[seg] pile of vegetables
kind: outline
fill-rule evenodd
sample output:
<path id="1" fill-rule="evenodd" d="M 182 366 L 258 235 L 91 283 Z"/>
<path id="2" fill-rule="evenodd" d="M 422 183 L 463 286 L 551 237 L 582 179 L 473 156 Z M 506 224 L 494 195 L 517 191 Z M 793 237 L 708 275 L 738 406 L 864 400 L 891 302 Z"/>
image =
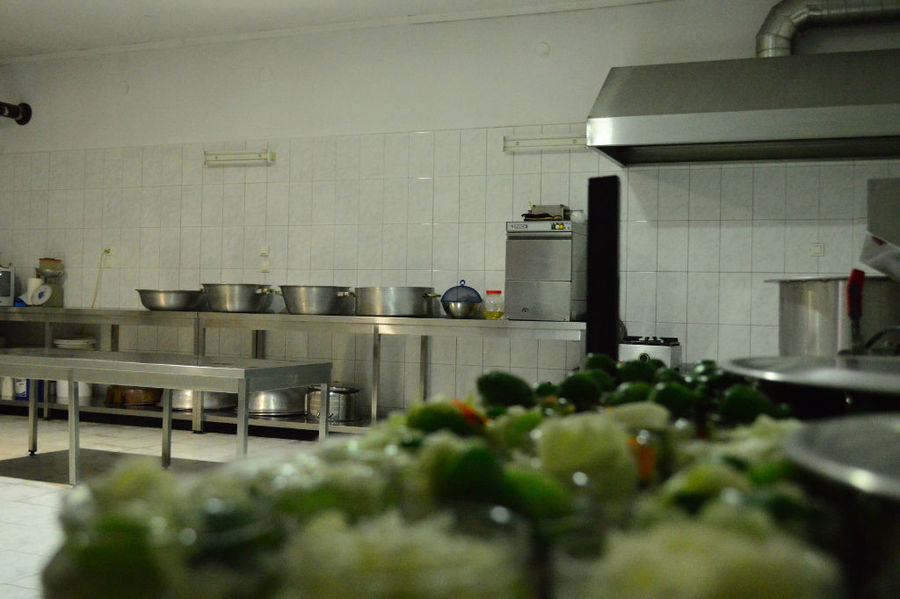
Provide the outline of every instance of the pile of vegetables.
<path id="1" fill-rule="evenodd" d="M 543 383 L 535 388 L 507 372 L 490 372 L 477 379 L 478 395 L 463 400 L 438 397 L 391 416 L 365 435 L 333 439 L 292 455 L 234 462 L 198 476 L 176 477 L 148 459 L 123 462 L 114 472 L 74 489 L 67 497 L 61 517 L 66 539 L 43 573 L 45 597 L 216 598 L 541 598 L 824 598 L 841 596 L 839 567 L 811 542 L 820 513 L 798 484 L 780 449 L 784 437 L 802 424 L 787 417 L 788 410 L 706 360 L 684 376 L 654 361 L 617 363 L 604 356 L 590 355 L 582 368 L 557 385 Z"/>

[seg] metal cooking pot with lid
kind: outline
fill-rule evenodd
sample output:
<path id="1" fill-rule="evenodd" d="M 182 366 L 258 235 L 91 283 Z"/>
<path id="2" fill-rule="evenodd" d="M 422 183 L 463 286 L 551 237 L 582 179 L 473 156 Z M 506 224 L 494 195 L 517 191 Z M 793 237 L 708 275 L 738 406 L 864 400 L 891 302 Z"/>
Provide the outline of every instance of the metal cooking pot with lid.
<path id="1" fill-rule="evenodd" d="M 436 312 L 435 307 L 435 301 L 439 296 L 432 287 L 357 287 L 356 291 L 357 297 L 357 314 L 367 316 L 434 316 Z"/>
<path id="2" fill-rule="evenodd" d="M 338 384 L 328 386 L 329 409 L 328 418 L 328 423 L 338 423 L 353 422 L 360 419 L 359 406 L 359 389 Z M 317 385 L 306 388 L 305 399 L 307 419 L 312 422 L 318 422 L 321 414 L 321 388 Z"/>
<path id="3" fill-rule="evenodd" d="M 779 354 L 784 355 L 832 356 L 843 350 L 850 350 L 852 346 L 851 322 L 847 311 L 847 296 L 848 278 L 836 277 L 807 277 L 769 280 L 779 284 Z M 867 340 L 886 328 L 900 324 L 900 284 L 886 277 L 876 276 L 867 276 L 862 287 L 862 314 L 860 319 L 861 337 Z"/>
<path id="4" fill-rule="evenodd" d="M 350 287 L 325 286 L 283 285 L 280 288 L 288 312 L 292 314 L 313 315 L 352 315 L 356 313 L 356 295 Z"/>
<path id="5" fill-rule="evenodd" d="M 211 311 L 220 312 L 263 312 L 271 306 L 275 291 L 266 285 L 248 284 L 203 284 Z"/>

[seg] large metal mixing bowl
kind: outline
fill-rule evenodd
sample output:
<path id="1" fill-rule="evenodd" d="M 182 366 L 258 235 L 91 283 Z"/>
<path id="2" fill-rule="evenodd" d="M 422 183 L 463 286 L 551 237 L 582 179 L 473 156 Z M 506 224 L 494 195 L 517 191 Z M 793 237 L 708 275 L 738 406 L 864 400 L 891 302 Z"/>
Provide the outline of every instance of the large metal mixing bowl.
<path id="1" fill-rule="evenodd" d="M 280 289 L 288 312 L 292 314 L 315 315 L 353 315 L 356 311 L 356 296 L 350 287 L 326 286 L 282 285 Z"/>
<path id="2" fill-rule="evenodd" d="M 246 284 L 202 284 L 209 302 L 210 310 L 218 312 L 262 312 L 268 309 L 272 304 L 274 291 L 266 285 Z"/>
<path id="3" fill-rule="evenodd" d="M 209 392 L 205 391 L 201 393 L 202 401 L 202 410 L 215 410 L 230 409 L 236 407 L 237 403 L 237 394 L 222 392 Z M 172 410 L 188 411 L 193 409 L 193 390 L 172 390 Z"/>
<path id="4" fill-rule="evenodd" d="M 203 308 L 205 301 L 205 296 L 203 290 L 171 290 L 149 289 L 136 289 L 140 297 L 141 302 L 144 307 L 150 310 L 167 311 L 195 311 Z"/>
<path id="5" fill-rule="evenodd" d="M 285 416 L 302 414 L 305 412 L 304 389 L 282 389 L 278 390 L 254 392 L 248 399 L 248 411 L 250 415 L 267 416 Z"/>
<path id="6" fill-rule="evenodd" d="M 442 306 L 446 314 L 452 318 L 465 319 L 477 317 L 479 311 L 481 307 L 481 302 L 446 301 L 442 301 Z"/>

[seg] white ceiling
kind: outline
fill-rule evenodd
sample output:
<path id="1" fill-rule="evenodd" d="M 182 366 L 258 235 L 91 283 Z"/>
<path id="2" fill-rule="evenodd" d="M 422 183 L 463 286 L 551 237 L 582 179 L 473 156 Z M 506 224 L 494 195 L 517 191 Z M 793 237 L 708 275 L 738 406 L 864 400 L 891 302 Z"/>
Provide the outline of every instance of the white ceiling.
<path id="1" fill-rule="evenodd" d="M 657 0 L 0 0 L 0 63 L 139 46 L 237 39 L 259 36 L 285 35 L 333 28 L 368 27 L 379 25 L 473 19 L 574 10 L 661 1 Z"/>

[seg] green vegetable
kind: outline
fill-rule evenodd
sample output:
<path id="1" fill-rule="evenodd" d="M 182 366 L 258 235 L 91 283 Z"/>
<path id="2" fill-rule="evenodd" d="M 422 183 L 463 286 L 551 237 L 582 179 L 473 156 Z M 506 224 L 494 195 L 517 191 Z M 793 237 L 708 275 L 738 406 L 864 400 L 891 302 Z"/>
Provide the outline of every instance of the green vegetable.
<path id="1" fill-rule="evenodd" d="M 471 435 L 474 431 L 461 412 L 451 404 L 443 402 L 420 403 L 410 408 L 406 424 L 411 428 L 420 430 L 426 433 L 432 433 L 442 429 L 446 429 L 461 436 Z"/>
<path id="2" fill-rule="evenodd" d="M 504 474 L 500 459 L 482 443 L 475 443 L 450 458 L 439 471 L 436 483 L 436 490 L 439 496 L 448 499 L 471 501 L 500 501 L 504 493 Z"/>
<path id="3" fill-rule="evenodd" d="M 561 382 L 558 388 L 558 394 L 560 398 L 565 398 L 575 405 L 576 409 L 580 411 L 588 410 L 599 405 L 599 398 L 603 389 L 598 385 L 596 377 L 586 372 L 580 372 L 569 376 Z"/>
<path id="4" fill-rule="evenodd" d="M 719 404 L 719 412 L 722 420 L 728 423 L 752 423 L 760 414 L 773 415 L 776 411 L 775 407 L 767 396 L 754 388 L 744 385 L 734 385 L 726 390 Z"/>
<path id="5" fill-rule="evenodd" d="M 618 365 L 618 377 L 621 382 L 640 381 L 648 383 L 652 383 L 657 369 L 654 365 L 647 361 L 633 360 L 632 361 L 624 362 Z"/>
<path id="6" fill-rule="evenodd" d="M 589 375 L 594 379 L 601 391 L 606 391 L 614 389 L 616 385 L 615 380 L 606 371 L 593 369 L 595 370 L 586 370 L 585 373 Z"/>
<path id="7" fill-rule="evenodd" d="M 531 432 L 540 425 L 544 418 L 543 414 L 538 409 L 525 410 L 520 407 L 512 407 L 502 416 L 495 421 L 490 428 L 491 437 L 502 447 L 509 449 L 523 446 L 528 439 Z"/>
<path id="8" fill-rule="evenodd" d="M 592 353 L 587 355 L 584 365 L 584 370 L 602 370 L 611 376 L 615 377 L 618 373 L 617 368 L 617 362 L 605 354 L 598 354 Z"/>
<path id="9" fill-rule="evenodd" d="M 520 405 L 527 407 L 535 406 L 535 395 L 528 383 L 515 375 L 498 371 L 494 371 L 485 374 L 477 379 L 476 385 L 485 405 L 501 405 L 505 406 Z"/>
<path id="10" fill-rule="evenodd" d="M 510 467 L 505 470 L 504 476 L 505 482 L 505 494 L 504 505 L 532 519 L 558 518 L 573 512 L 573 502 L 569 490 L 560 483 L 548 475 L 539 471 L 515 467 Z"/>
<path id="11" fill-rule="evenodd" d="M 648 399 L 667 408 L 675 418 L 691 416 L 698 401 L 696 394 L 686 387 L 678 383 L 659 383 L 653 387 Z"/>
<path id="12" fill-rule="evenodd" d="M 535 390 L 535 394 L 539 400 L 548 397 L 553 397 L 557 395 L 557 386 L 550 382 L 543 382 L 536 386 Z"/>
<path id="13" fill-rule="evenodd" d="M 634 381 L 622 383 L 608 396 L 608 405 L 621 405 L 621 404 L 645 401 L 652 390 L 649 384 L 641 381 Z"/>

